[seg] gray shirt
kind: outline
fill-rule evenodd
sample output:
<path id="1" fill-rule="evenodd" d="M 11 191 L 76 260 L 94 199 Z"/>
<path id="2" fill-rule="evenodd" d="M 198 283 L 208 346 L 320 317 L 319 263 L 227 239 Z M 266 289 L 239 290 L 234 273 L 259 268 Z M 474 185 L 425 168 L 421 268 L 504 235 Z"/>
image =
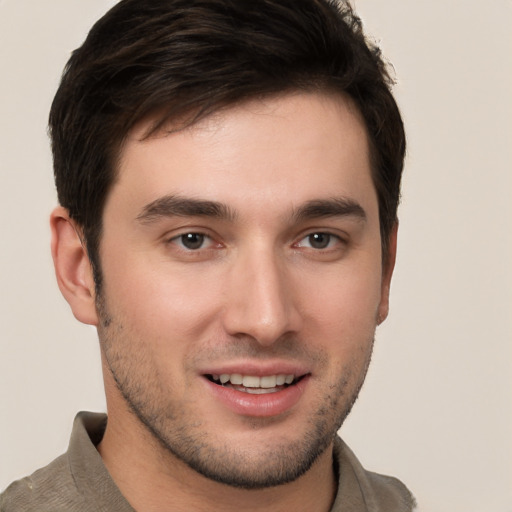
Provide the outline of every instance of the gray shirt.
<path id="1" fill-rule="evenodd" d="M 70 441 L 68 451 L 45 467 L 36 471 L 30 476 L 14 482 L 0 495 L 0 512 L 135 512 L 120 492 L 104 465 L 96 447 L 103 435 L 107 420 L 106 415 L 86 412 L 81 412 L 76 416 Z M 337 437 L 334 448 L 334 458 L 338 479 L 338 490 L 331 512 L 411 512 L 414 506 L 414 499 L 405 486 L 397 479 L 366 471 L 341 439 Z"/>

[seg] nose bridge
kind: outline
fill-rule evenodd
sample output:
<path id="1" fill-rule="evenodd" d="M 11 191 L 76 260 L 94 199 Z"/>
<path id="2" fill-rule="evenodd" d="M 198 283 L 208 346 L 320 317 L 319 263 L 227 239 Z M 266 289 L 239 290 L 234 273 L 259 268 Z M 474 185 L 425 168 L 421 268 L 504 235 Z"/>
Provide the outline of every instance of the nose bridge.
<path id="1" fill-rule="evenodd" d="M 262 345 L 270 345 L 286 333 L 297 328 L 297 316 L 293 302 L 293 295 L 288 276 L 281 257 L 271 248 L 262 245 L 256 249 L 240 251 L 235 263 L 232 268 L 228 287 L 227 304 L 225 315 L 225 327 L 231 335 L 247 335 L 253 338 Z"/>

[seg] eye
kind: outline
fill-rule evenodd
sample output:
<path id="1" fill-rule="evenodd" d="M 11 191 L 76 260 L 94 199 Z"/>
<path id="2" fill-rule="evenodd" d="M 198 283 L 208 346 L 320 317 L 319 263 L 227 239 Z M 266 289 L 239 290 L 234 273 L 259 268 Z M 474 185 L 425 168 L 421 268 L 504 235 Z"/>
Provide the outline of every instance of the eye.
<path id="1" fill-rule="evenodd" d="M 316 232 L 308 235 L 299 241 L 297 245 L 299 247 L 306 247 L 319 250 L 332 248 L 335 245 L 340 243 L 340 238 L 334 235 L 328 233 L 320 232 Z"/>
<path id="2" fill-rule="evenodd" d="M 199 233 L 192 232 L 188 233 L 184 233 L 170 240 L 183 248 L 190 251 L 195 251 L 204 248 L 212 243 L 211 238 L 206 235 Z"/>

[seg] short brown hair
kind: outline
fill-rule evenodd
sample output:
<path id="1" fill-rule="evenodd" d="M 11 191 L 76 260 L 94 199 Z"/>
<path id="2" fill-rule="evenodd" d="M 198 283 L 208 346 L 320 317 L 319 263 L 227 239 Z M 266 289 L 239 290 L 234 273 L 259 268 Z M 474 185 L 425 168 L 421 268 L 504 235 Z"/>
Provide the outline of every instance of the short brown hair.
<path id="1" fill-rule="evenodd" d="M 330 0 L 122 0 L 94 25 L 82 46 L 74 51 L 64 71 L 61 83 L 52 104 L 49 122 L 54 161 L 54 170 L 59 202 L 82 228 L 97 287 L 101 284 L 99 250 L 105 201 L 116 177 L 117 162 L 123 141 L 136 122 L 152 113 L 159 112 L 154 130 L 168 121 L 186 118 L 190 124 L 220 108 L 256 97 L 294 90 L 339 92 L 352 98 L 360 111 L 366 125 L 371 152 L 373 179 L 378 198 L 383 254 L 387 255 L 387 243 L 396 218 L 405 149 L 405 135 L 399 110 L 390 91 L 391 81 L 379 50 L 365 39 L 360 21 L 348 4 Z"/>

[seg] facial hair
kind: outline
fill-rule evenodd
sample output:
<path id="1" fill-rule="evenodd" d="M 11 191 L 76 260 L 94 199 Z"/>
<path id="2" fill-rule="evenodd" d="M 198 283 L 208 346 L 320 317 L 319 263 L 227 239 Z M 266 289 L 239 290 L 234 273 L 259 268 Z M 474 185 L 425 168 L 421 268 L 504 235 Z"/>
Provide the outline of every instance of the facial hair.
<path id="1" fill-rule="evenodd" d="M 373 337 L 368 344 L 368 353 L 362 368 L 355 370 L 352 364 L 348 363 L 338 371 L 338 378 L 326 384 L 317 398 L 317 407 L 306 420 L 307 425 L 300 439 L 294 439 L 283 436 L 278 443 L 263 440 L 255 447 L 240 446 L 219 438 L 206 428 L 201 413 L 186 401 L 173 395 L 173 389 L 163 387 L 148 344 L 134 341 L 121 322 L 108 313 L 103 294 L 97 298 L 97 309 L 100 322 L 98 333 L 106 365 L 120 393 L 132 413 L 158 443 L 164 454 L 170 454 L 183 462 L 193 470 L 214 481 L 233 487 L 245 489 L 262 489 L 281 485 L 294 481 L 308 471 L 314 463 L 332 443 L 335 436 L 356 400 L 368 369 L 373 345 Z M 271 349 L 264 352 L 254 340 L 238 340 L 231 345 L 215 351 L 214 343 L 193 359 L 197 366 L 197 360 L 218 357 L 226 358 L 242 355 L 254 358 L 271 357 L 306 358 L 310 361 L 316 361 L 319 369 L 327 365 L 328 356 L 320 350 L 305 349 L 304 345 L 291 337 L 276 341 Z M 270 418 L 256 418 L 248 420 L 255 433 L 278 420 Z"/>

